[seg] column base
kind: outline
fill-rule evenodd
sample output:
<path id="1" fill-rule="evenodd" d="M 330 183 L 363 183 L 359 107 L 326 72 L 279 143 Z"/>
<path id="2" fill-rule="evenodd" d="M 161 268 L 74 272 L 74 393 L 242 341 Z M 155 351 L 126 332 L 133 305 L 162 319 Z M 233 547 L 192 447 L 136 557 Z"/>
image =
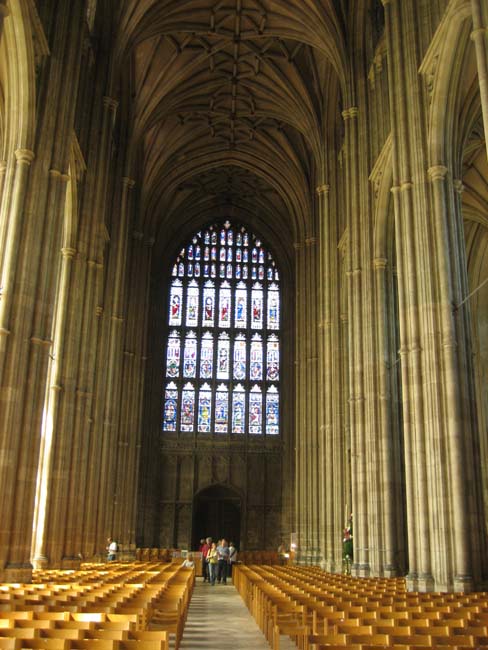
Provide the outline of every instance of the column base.
<path id="1" fill-rule="evenodd" d="M 418 591 L 424 593 L 435 591 L 436 587 L 434 579 L 431 574 L 420 574 L 412 573 L 407 575 L 406 579 L 406 583 L 407 591 Z"/>
<path id="2" fill-rule="evenodd" d="M 33 569 L 39 570 L 42 569 L 46 569 L 48 566 L 48 558 L 45 556 L 40 555 L 32 559 L 32 563 Z"/>
<path id="3" fill-rule="evenodd" d="M 471 593 L 474 589 L 474 581 L 472 576 L 468 575 L 455 575 L 453 581 L 453 588 L 454 592 Z"/>
<path id="4" fill-rule="evenodd" d="M 389 578 L 393 578 L 398 577 L 398 572 L 397 568 L 392 565 L 385 565 L 382 573 L 383 577 Z"/>
<path id="5" fill-rule="evenodd" d="M 4 569 L 0 571 L 0 582 L 11 583 L 28 583 L 32 582 L 32 565 L 29 563 L 19 565 L 7 565 Z"/>
<path id="6" fill-rule="evenodd" d="M 351 574 L 356 577 L 370 577 L 371 573 L 371 569 L 369 564 L 368 564 L 362 563 L 364 564 L 353 564 L 351 570 Z"/>
<path id="7" fill-rule="evenodd" d="M 80 569 L 81 563 L 81 558 L 76 556 L 72 557 L 73 556 L 67 556 L 62 558 L 60 565 L 61 569 Z"/>

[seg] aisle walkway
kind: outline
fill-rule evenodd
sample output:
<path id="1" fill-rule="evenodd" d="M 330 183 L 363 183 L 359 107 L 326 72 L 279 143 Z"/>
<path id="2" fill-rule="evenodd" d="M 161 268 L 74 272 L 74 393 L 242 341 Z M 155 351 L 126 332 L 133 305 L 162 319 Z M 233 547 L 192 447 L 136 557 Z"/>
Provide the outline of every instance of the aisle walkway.
<path id="1" fill-rule="evenodd" d="M 270 650 L 270 647 L 245 605 L 234 586 L 230 584 L 224 585 L 217 584 L 213 587 L 198 578 L 192 598 L 181 645 L 181 650 Z M 287 650 L 296 647 L 289 640 L 283 639 L 280 650 Z"/>

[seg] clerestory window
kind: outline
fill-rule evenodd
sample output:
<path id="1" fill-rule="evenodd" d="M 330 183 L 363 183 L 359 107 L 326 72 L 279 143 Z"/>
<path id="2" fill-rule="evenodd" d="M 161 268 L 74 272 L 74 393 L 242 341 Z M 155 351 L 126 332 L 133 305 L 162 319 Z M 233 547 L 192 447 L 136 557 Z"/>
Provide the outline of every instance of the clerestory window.
<path id="1" fill-rule="evenodd" d="M 260 239 L 241 226 L 236 226 L 227 221 L 222 224 L 214 224 L 198 232 L 180 252 L 172 267 L 172 275 L 167 316 L 168 334 L 166 345 L 162 431 L 200 434 L 277 435 L 280 431 L 279 383 L 280 379 L 280 293 L 279 274 L 275 261 Z"/>

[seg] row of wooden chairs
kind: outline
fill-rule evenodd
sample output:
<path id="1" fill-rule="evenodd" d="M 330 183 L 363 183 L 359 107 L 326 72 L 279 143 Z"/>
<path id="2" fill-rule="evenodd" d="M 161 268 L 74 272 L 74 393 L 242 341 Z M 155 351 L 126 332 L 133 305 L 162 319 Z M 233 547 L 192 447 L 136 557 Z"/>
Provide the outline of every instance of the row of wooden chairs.
<path id="1" fill-rule="evenodd" d="M 364 579 L 328 574 L 315 567 L 241 566 L 236 567 L 233 577 L 234 583 L 249 609 L 274 650 L 280 648 L 280 636 L 290 636 L 300 650 L 317 649 L 350 648 L 368 650 L 374 647 L 391 647 L 397 650 L 429 648 L 488 647 L 488 594 L 484 592 L 472 594 L 411 593 L 406 591 L 405 581 L 401 579 Z"/>
<path id="2" fill-rule="evenodd" d="M 107 564 L 86 564 L 78 571 L 43 570 L 35 571 L 32 584 L 0 584 L 0 648 L 40 648 L 74 650 L 92 649 L 97 650 L 169 650 L 171 637 L 175 637 L 172 646 L 178 650 L 195 580 L 195 571 L 178 563 L 113 563 Z"/>
<path id="3" fill-rule="evenodd" d="M 239 551 L 238 556 L 240 563 L 251 565 L 259 564 L 272 565 L 282 565 L 284 562 L 284 556 L 275 551 L 261 551 L 256 550 L 252 551 Z M 136 548 L 136 561 L 159 561 L 168 562 L 175 558 L 180 557 L 182 552 L 178 549 L 158 548 Z M 194 554 L 190 552 L 190 557 L 194 559 Z"/>

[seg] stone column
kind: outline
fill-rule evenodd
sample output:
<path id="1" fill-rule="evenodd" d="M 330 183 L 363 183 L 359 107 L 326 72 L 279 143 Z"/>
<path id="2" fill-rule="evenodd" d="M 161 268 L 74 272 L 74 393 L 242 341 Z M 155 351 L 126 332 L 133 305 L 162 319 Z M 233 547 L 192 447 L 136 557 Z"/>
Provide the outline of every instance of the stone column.
<path id="1" fill-rule="evenodd" d="M 3 197 L 3 193 L 6 175 L 7 166 L 7 162 L 4 160 L 0 160 L 0 212 L 1 214 L 1 209 Z"/>
<path id="2" fill-rule="evenodd" d="M 471 37 L 475 44 L 476 56 L 478 71 L 478 76 L 484 127 L 485 134 L 488 134 L 488 21 L 488 11 L 485 0 L 471 0 L 473 24 L 473 30 Z M 488 152 L 488 137 L 485 137 L 485 144 Z"/>
<path id="3" fill-rule="evenodd" d="M 460 407 L 459 372 L 456 355 L 457 342 L 453 312 L 452 277 L 449 258 L 450 248 L 446 224 L 447 213 L 445 200 L 447 168 L 441 165 L 429 167 L 428 172 L 433 187 L 435 236 L 438 247 L 437 260 L 438 264 L 441 341 L 442 370 L 445 395 L 446 423 L 447 429 L 446 434 L 450 471 L 450 486 L 453 510 L 450 514 L 453 524 L 454 555 L 454 591 L 470 591 L 473 587 L 473 581 L 470 551 L 470 533 L 468 523 L 469 512 L 466 485 L 464 442 L 465 431 L 462 422 Z"/>

